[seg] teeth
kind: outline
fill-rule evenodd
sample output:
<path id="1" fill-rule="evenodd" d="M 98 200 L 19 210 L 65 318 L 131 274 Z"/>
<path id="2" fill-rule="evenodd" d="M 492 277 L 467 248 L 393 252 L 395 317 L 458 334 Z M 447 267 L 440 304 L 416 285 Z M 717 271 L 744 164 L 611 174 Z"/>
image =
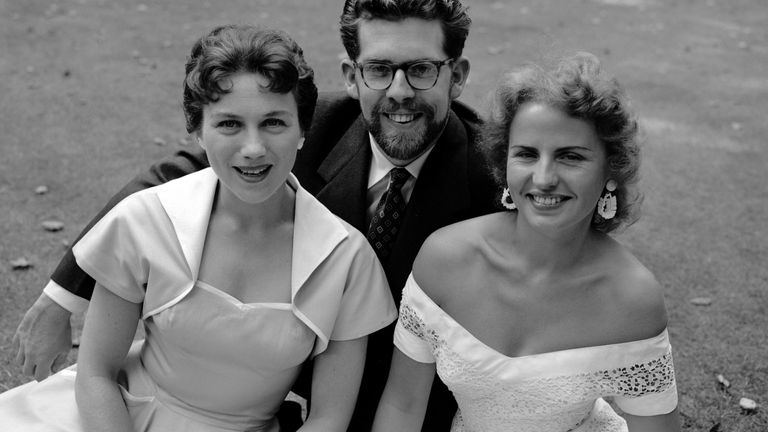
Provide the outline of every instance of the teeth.
<path id="1" fill-rule="evenodd" d="M 241 171 L 242 174 L 250 176 L 257 176 L 262 174 L 268 170 L 269 166 L 264 166 L 266 167 L 258 168 L 249 168 L 241 167 L 237 168 Z"/>
<path id="2" fill-rule="evenodd" d="M 392 120 L 399 123 L 406 123 L 414 120 L 415 118 L 415 114 L 389 114 L 388 117 Z"/>
<path id="3" fill-rule="evenodd" d="M 533 195 L 532 197 L 534 202 L 538 204 L 550 206 L 558 204 L 563 201 L 562 197 L 548 196 Z"/>

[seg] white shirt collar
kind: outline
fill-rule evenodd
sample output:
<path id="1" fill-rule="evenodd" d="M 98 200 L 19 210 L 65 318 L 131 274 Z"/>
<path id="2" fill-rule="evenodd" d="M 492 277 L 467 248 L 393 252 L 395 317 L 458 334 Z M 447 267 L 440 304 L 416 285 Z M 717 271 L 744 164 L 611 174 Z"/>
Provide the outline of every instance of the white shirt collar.
<path id="1" fill-rule="evenodd" d="M 372 158 L 369 173 L 368 184 L 367 186 L 369 189 L 387 176 L 390 170 L 395 167 L 384 154 L 375 140 L 373 136 L 369 133 L 369 141 L 372 152 Z M 416 180 L 427 158 L 434 148 L 434 143 L 429 149 L 416 159 L 404 167 L 411 175 Z"/>

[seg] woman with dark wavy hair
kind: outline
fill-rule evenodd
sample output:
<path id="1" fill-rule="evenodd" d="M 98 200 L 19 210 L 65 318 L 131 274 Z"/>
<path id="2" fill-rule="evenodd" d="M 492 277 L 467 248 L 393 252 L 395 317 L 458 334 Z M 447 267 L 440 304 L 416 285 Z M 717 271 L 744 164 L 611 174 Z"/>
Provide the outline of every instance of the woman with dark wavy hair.
<path id="1" fill-rule="evenodd" d="M 71 367 L 39 383 L 30 383 L 0 395 L 0 429 L 47 431 L 182 431 L 186 432 L 287 431 L 275 416 L 305 362 L 313 358 L 312 409 L 300 431 L 344 431 L 351 417 L 362 375 L 368 335 L 394 321 L 396 312 L 384 273 L 366 239 L 356 229 L 331 213 L 300 185 L 290 172 L 313 113 L 317 96 L 312 69 L 305 63 L 301 49 L 286 33 L 247 26 L 219 26 L 195 44 L 186 65 L 183 106 L 188 129 L 205 151 L 211 167 L 135 194 L 121 201 L 73 247 L 78 264 L 97 281 L 85 323 L 76 372 Z M 132 344 L 137 325 L 142 325 L 147 338 Z"/>
<path id="2" fill-rule="evenodd" d="M 451 431 L 510 432 L 585 431 L 678 431 L 677 394 L 662 289 L 650 271 L 607 233 L 635 221 L 639 195 L 635 190 L 639 165 L 636 119 L 618 82 L 602 71 L 599 61 L 591 54 L 581 53 L 561 61 L 553 71 L 531 65 L 509 73 L 496 90 L 483 137 L 489 164 L 500 184 L 502 212 L 464 221 L 437 231 L 422 246 L 403 294 L 394 340 L 396 348 L 387 386 L 377 413 L 375 431 L 418 431 L 435 370 L 454 394 L 460 407 Z"/>

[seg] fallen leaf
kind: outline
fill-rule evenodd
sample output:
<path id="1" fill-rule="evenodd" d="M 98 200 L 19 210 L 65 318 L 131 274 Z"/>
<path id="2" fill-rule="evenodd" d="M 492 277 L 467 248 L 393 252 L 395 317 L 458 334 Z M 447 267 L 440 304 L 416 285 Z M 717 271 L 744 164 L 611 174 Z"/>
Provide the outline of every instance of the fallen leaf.
<path id="1" fill-rule="evenodd" d="M 742 409 L 745 413 L 750 414 L 756 411 L 757 411 L 758 406 L 756 402 L 754 400 L 747 398 L 742 397 L 739 402 L 739 404 Z"/>
<path id="2" fill-rule="evenodd" d="M 726 389 L 730 387 L 730 383 L 722 374 L 718 374 L 716 377 L 717 380 L 722 389 Z"/>
<path id="3" fill-rule="evenodd" d="M 47 221 L 43 221 L 42 224 L 43 228 L 47 231 L 54 232 L 60 231 L 64 228 L 64 224 L 62 222 L 53 220 L 49 220 Z"/>
<path id="4" fill-rule="evenodd" d="M 32 263 L 28 261 L 25 257 L 21 257 L 11 261 L 11 265 L 13 270 L 24 270 L 29 268 L 32 267 Z"/>
<path id="5" fill-rule="evenodd" d="M 708 297 L 698 297 L 690 300 L 690 303 L 696 306 L 708 306 L 712 304 L 712 299 Z"/>

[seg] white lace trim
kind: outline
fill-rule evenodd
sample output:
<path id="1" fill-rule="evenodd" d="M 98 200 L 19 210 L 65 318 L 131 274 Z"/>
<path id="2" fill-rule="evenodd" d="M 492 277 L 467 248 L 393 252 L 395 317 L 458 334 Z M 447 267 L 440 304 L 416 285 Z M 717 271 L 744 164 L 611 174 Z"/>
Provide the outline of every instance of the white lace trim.
<path id="1" fill-rule="evenodd" d="M 460 352 L 455 352 L 438 330 L 427 325 L 410 303 L 408 296 L 404 295 L 398 325 L 428 344 L 436 360 L 438 374 L 455 395 L 461 409 L 454 423 L 453 431 L 619 431 L 626 430 L 626 423 L 600 397 L 633 399 L 655 395 L 675 390 L 674 368 L 670 349 L 654 358 L 608 369 L 598 369 L 556 376 L 522 376 L 515 364 L 518 359 L 508 358 L 508 367 L 515 372 L 515 378 L 506 380 L 495 370 L 493 374 L 482 365 L 468 361 Z M 552 355 L 563 355 L 559 352 Z"/>

